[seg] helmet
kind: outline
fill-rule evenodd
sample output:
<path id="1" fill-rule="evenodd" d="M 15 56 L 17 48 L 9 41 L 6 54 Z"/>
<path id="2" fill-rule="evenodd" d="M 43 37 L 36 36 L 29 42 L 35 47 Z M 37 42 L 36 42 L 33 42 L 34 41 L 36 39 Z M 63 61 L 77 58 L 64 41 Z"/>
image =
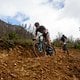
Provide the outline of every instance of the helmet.
<path id="1" fill-rule="evenodd" d="M 33 24 L 37 27 L 39 26 L 39 22 L 35 22 L 37 23 Z"/>

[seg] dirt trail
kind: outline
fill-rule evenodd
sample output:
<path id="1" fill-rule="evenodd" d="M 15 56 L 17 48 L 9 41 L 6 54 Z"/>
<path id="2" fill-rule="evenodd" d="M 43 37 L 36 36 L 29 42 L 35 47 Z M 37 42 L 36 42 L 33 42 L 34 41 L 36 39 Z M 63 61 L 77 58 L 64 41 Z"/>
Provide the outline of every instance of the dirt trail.
<path id="1" fill-rule="evenodd" d="M 33 50 L 31 49 L 26 49 L 20 46 L 17 47 L 13 49 L 8 50 L 10 51 L 2 50 L 0 50 L 0 80 L 80 80 L 80 50 L 76 50 L 72 49 L 71 48 L 70 53 L 69 57 L 67 54 L 62 53 L 60 49 L 56 49 L 57 51 L 57 53 L 52 56 L 34 57 L 36 56 L 33 54 Z"/>

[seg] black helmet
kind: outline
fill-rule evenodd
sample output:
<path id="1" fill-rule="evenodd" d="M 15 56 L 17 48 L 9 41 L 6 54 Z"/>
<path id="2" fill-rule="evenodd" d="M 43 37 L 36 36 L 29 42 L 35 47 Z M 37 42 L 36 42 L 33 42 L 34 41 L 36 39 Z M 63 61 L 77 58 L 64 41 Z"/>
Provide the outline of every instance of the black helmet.
<path id="1" fill-rule="evenodd" d="M 37 23 L 33 24 L 37 27 L 39 26 L 39 22 L 35 22 Z"/>
<path id="2" fill-rule="evenodd" d="M 65 37 L 64 33 L 62 36 Z"/>

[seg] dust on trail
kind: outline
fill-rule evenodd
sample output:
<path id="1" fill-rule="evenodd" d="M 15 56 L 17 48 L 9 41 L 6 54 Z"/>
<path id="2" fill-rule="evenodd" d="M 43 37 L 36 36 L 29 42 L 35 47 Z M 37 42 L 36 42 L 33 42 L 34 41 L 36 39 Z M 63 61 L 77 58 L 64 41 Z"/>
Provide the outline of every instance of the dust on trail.
<path id="1" fill-rule="evenodd" d="M 32 49 L 28 49 L 27 47 L 27 49 L 20 46 L 16 47 L 13 49 L 8 50 L 10 51 L 4 50 L 0 50 L 0 80 L 80 80 L 80 50 L 71 49 L 70 51 L 70 55 L 69 56 L 66 54 L 62 53 L 60 49 L 56 49 L 57 53 L 52 56 L 48 56 L 36 57 L 35 56 Z"/>

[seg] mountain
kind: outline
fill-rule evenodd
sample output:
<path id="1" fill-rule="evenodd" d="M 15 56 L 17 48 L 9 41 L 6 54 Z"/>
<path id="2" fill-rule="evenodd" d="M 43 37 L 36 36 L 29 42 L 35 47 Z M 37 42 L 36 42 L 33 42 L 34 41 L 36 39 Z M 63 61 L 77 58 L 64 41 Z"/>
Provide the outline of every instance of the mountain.
<path id="1" fill-rule="evenodd" d="M 8 34 L 13 33 L 17 33 L 15 34 L 19 36 L 17 37 L 22 37 L 27 39 L 31 39 L 33 36 L 31 32 L 30 34 L 30 32 L 26 30 L 27 29 L 19 25 L 13 25 L 5 22 L 1 20 L 0 21 L 0 38 L 1 38 L 8 35 Z"/>

